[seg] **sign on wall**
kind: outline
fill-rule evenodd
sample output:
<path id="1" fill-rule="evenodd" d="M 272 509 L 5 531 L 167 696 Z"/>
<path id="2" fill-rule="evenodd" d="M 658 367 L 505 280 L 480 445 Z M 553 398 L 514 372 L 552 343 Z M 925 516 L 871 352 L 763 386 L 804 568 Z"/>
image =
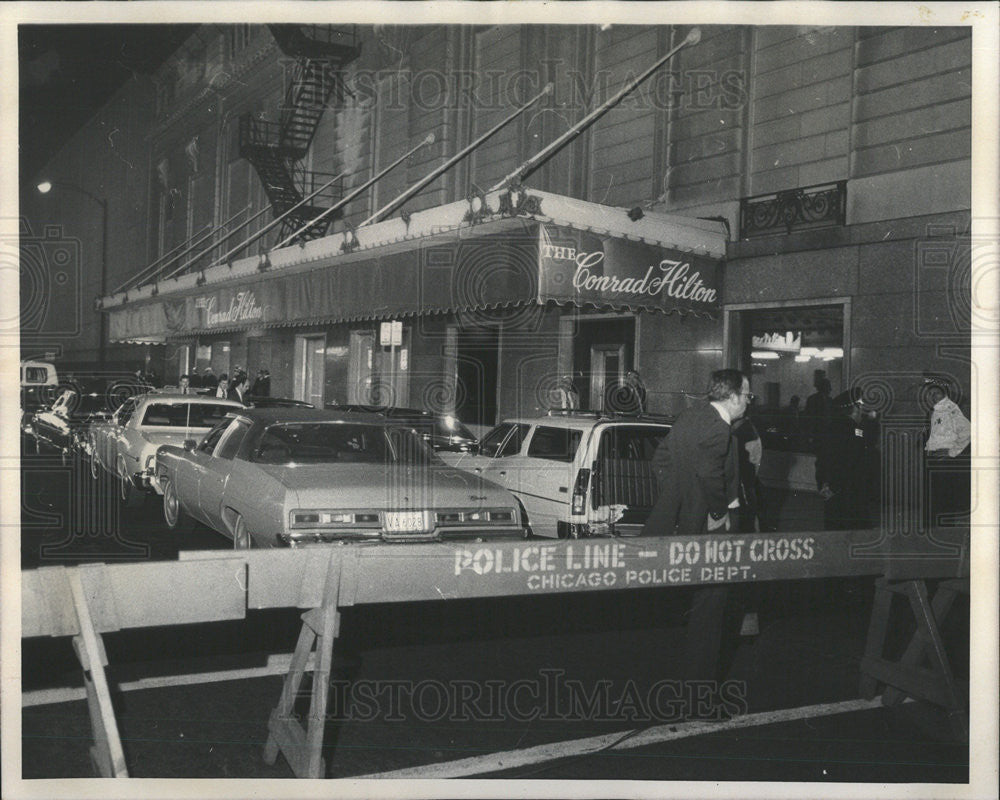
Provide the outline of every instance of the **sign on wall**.
<path id="1" fill-rule="evenodd" d="M 539 228 L 539 286 L 540 300 L 608 305 L 633 309 L 711 311 L 720 307 L 720 267 L 716 260 L 642 242 L 542 224 Z"/>

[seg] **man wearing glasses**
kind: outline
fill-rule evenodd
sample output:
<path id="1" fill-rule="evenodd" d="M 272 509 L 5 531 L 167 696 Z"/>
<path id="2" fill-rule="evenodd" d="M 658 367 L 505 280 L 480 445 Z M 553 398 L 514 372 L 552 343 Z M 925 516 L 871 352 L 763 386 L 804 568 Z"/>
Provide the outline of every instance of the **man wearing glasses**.
<path id="1" fill-rule="evenodd" d="M 742 417 L 752 396 L 747 378 L 738 370 L 724 369 L 712 373 L 708 389 L 708 403 L 696 405 L 681 413 L 654 455 L 653 464 L 659 486 L 658 500 L 645 524 L 642 535 L 696 535 L 711 531 L 730 528 L 730 509 L 738 506 L 738 500 L 732 500 L 729 486 L 735 475 L 736 463 L 730 444 L 732 423 Z"/>
<path id="2" fill-rule="evenodd" d="M 653 463 L 659 486 L 658 499 L 642 531 L 644 536 L 697 535 L 731 529 L 730 510 L 739 506 L 731 487 L 735 485 L 738 465 L 731 429 L 732 423 L 742 417 L 752 397 L 748 379 L 739 370 L 725 369 L 711 373 L 706 402 L 689 408 L 679 415 L 670 432 L 654 454 Z M 693 595 L 684 650 L 684 677 L 689 680 L 717 680 L 728 594 L 725 584 L 701 587 Z"/>

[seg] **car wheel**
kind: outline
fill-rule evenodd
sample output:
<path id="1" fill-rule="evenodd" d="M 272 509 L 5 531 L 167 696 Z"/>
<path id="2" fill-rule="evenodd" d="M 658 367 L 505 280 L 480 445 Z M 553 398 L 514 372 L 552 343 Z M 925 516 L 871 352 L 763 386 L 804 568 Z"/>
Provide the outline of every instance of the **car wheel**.
<path id="1" fill-rule="evenodd" d="M 140 506 L 144 499 L 143 493 L 136 488 L 125 466 L 124 461 L 120 463 L 119 476 L 119 498 L 122 505 L 128 508 L 134 508 Z"/>
<path id="2" fill-rule="evenodd" d="M 184 511 L 181 505 L 175 488 L 171 480 L 163 480 L 163 508 L 164 516 L 167 526 L 171 529 L 186 528 L 191 526 L 193 520 L 188 513 Z"/>
<path id="3" fill-rule="evenodd" d="M 250 536 L 242 517 L 237 516 L 233 533 L 234 550 L 249 550 L 251 547 L 251 541 Z"/>

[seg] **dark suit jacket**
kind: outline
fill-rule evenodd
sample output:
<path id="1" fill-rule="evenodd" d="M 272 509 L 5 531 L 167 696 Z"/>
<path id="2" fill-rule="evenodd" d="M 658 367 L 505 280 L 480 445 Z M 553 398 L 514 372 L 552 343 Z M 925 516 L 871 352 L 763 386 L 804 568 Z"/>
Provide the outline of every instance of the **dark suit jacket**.
<path id="1" fill-rule="evenodd" d="M 695 535 L 707 532 L 707 514 L 720 517 L 726 513 L 731 499 L 731 483 L 735 466 L 732 451 L 730 427 L 711 404 L 705 403 L 686 410 L 679 415 L 670 432 L 654 454 L 653 465 L 659 484 L 659 497 L 642 531 L 642 535 Z"/>

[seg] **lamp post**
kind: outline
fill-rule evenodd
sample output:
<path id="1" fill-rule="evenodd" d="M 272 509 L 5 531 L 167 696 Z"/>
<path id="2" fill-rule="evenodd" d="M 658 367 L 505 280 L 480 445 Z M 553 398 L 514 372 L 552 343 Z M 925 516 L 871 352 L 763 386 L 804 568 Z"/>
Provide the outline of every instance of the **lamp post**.
<path id="1" fill-rule="evenodd" d="M 85 196 L 100 206 L 102 211 L 101 260 L 100 285 L 100 293 L 102 298 L 106 295 L 107 287 L 107 261 L 108 203 L 106 199 L 96 196 L 88 190 L 73 183 L 57 180 L 45 180 L 37 184 L 37 189 L 42 195 L 47 194 L 54 188 L 64 189 L 76 192 Z M 107 337 L 106 326 L 106 314 L 102 309 L 99 313 L 98 365 L 100 370 L 104 370 L 106 357 L 106 341 Z"/>

